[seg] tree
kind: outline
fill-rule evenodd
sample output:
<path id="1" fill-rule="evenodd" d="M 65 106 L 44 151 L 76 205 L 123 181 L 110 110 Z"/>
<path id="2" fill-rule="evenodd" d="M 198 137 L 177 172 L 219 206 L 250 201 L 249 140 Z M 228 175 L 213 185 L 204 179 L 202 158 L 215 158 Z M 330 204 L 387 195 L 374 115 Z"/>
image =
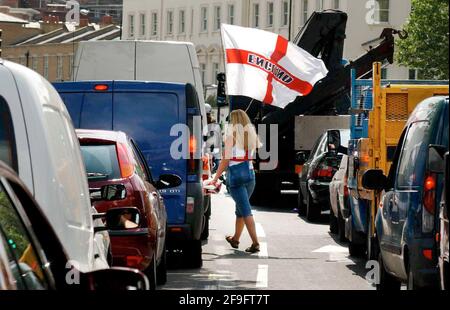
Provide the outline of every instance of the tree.
<path id="1" fill-rule="evenodd" d="M 412 9 L 411 14 L 404 28 L 408 33 L 407 39 L 397 41 L 397 47 L 396 58 L 399 63 L 408 67 L 418 69 L 420 79 L 449 79 L 449 16 L 448 12 L 449 8 L 449 0 L 411 0 Z"/>

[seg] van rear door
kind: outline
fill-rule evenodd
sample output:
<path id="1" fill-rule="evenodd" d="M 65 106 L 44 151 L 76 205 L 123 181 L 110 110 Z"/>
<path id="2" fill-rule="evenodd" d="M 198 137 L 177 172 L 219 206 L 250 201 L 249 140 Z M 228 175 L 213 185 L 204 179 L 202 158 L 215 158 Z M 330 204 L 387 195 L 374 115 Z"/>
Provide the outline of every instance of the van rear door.
<path id="1" fill-rule="evenodd" d="M 140 82 L 115 82 L 114 86 L 113 103 L 113 130 L 124 131 L 135 140 L 142 152 L 156 181 L 161 174 L 173 173 L 181 177 L 183 184 L 176 188 L 161 191 L 165 201 L 169 224 L 180 224 L 185 222 L 186 186 L 186 176 L 187 172 L 186 159 L 174 160 L 170 153 L 171 144 L 178 137 L 170 137 L 170 131 L 173 125 L 180 124 L 186 124 L 186 109 L 184 97 L 177 92 L 166 88 L 156 89 L 148 84 Z"/>

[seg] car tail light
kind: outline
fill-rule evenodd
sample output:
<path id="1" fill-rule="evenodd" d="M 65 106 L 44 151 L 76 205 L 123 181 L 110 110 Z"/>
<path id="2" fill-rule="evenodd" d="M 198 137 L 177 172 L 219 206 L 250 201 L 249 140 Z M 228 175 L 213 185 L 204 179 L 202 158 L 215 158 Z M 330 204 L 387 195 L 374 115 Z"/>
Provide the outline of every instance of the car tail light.
<path id="1" fill-rule="evenodd" d="M 105 84 L 97 84 L 94 86 L 94 90 L 97 91 L 107 91 L 109 88 L 109 86 Z"/>
<path id="2" fill-rule="evenodd" d="M 436 184 L 436 175 L 431 173 L 427 173 L 425 177 L 423 192 L 423 201 L 422 224 L 422 228 L 423 232 L 430 232 L 434 229 L 435 206 Z"/>
<path id="3" fill-rule="evenodd" d="M 320 164 L 319 166 L 314 169 L 312 174 L 312 178 L 332 178 L 333 176 L 333 172 L 334 170 L 332 166 L 329 166 L 324 164 Z"/>
<path id="4" fill-rule="evenodd" d="M 129 255 L 131 256 L 126 256 L 125 259 L 127 267 L 134 268 L 139 268 L 144 259 L 143 256 Z"/>
<path id="5" fill-rule="evenodd" d="M 423 252 L 422 253 L 425 258 L 429 260 L 432 260 L 433 258 L 433 251 L 430 249 L 425 249 L 421 251 Z"/>
<path id="6" fill-rule="evenodd" d="M 208 155 L 206 155 L 202 157 L 203 169 L 202 179 L 204 180 L 208 180 L 211 176 L 211 172 L 210 168 L 209 159 Z"/>
<path id="7" fill-rule="evenodd" d="M 197 172 L 198 166 L 198 161 L 199 160 L 195 159 L 195 156 L 197 148 L 197 141 L 195 137 L 196 136 L 190 136 L 189 143 L 189 150 L 188 169 L 188 173 L 190 174 L 194 174 Z"/>
<path id="8" fill-rule="evenodd" d="M 121 143 L 117 143 L 117 154 L 122 178 L 127 178 L 134 174 L 134 166 L 131 160 L 128 155 L 127 149 L 125 145 Z"/>
<path id="9" fill-rule="evenodd" d="M 195 201 L 194 197 L 187 197 L 186 206 L 186 213 L 190 214 L 194 212 L 194 207 Z"/>

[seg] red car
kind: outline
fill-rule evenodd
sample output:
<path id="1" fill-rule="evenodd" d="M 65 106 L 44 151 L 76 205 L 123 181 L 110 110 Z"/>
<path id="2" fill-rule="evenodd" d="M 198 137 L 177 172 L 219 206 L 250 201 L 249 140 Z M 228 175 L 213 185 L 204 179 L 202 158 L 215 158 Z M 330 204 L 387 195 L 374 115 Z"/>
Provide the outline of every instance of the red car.
<path id="1" fill-rule="evenodd" d="M 102 214 L 113 208 L 123 213 L 124 225 L 117 225 L 115 230 L 109 230 L 112 248 L 112 265 L 136 268 L 144 272 L 148 277 L 152 288 L 166 282 L 166 225 L 167 216 L 163 198 L 157 190 L 177 186 L 181 183 L 180 177 L 173 175 L 161 175 L 159 180 L 155 182 L 141 152 L 134 141 L 123 132 L 92 130 L 77 130 L 78 137 L 87 173 L 93 206 Z"/>

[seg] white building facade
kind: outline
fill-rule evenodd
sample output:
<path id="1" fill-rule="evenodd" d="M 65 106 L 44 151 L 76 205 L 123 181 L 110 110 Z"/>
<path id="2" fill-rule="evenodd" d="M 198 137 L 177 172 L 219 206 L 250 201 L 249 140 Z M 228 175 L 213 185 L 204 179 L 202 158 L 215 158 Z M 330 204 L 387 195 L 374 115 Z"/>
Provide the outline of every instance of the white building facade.
<path id="1" fill-rule="evenodd" d="M 327 9 L 337 9 L 348 13 L 348 17 L 344 55 L 346 59 L 353 60 L 365 52 L 367 47 L 365 43 L 377 38 L 385 27 L 400 29 L 409 16 L 411 8 L 410 0 L 123 0 L 123 39 L 134 40 L 142 40 L 187 41 L 195 43 L 205 87 L 212 84 L 216 84 L 216 73 L 224 71 L 224 59 L 220 33 L 220 24 L 225 23 L 261 29 L 280 34 L 287 38 L 293 39 L 314 11 L 321 11 Z M 384 72 L 385 78 L 394 79 L 404 79 L 411 78 L 411 73 L 407 68 L 395 65 L 386 67 Z"/>

